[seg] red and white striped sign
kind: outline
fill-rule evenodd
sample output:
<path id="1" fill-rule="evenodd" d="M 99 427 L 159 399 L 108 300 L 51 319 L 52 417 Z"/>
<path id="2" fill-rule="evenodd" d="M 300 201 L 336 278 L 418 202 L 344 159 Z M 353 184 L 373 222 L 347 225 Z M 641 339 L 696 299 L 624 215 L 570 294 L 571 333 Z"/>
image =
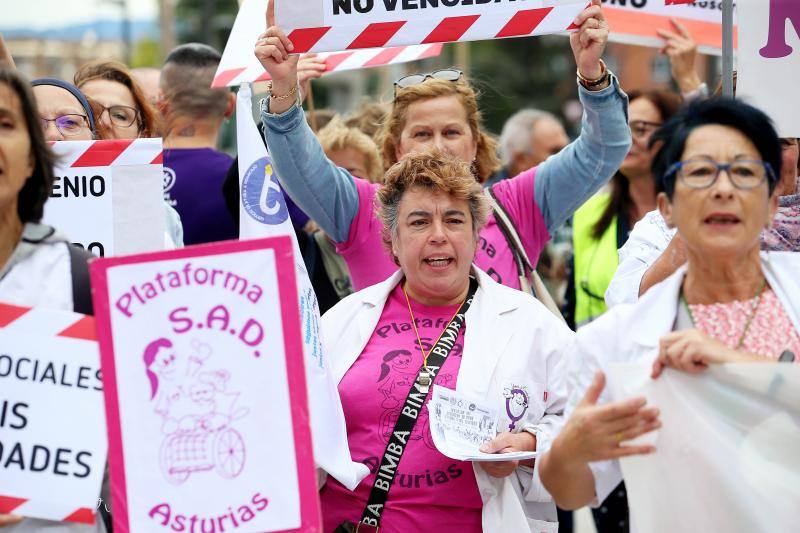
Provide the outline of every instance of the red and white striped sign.
<path id="1" fill-rule="evenodd" d="M 665 42 L 656 31 L 661 30 L 675 33 L 675 29 L 669 19 L 674 18 L 683 24 L 699 47 L 701 52 L 720 55 L 721 51 L 722 37 L 722 0 L 706 0 L 689 3 L 684 1 L 673 0 L 642 2 L 635 3 L 625 0 L 603 0 L 603 11 L 611 29 L 610 41 L 661 48 Z M 734 36 L 736 47 L 736 32 Z"/>
<path id="2" fill-rule="evenodd" d="M 164 180 L 162 139 L 84 141 L 63 141 L 52 143 L 52 147 L 58 158 L 54 171 L 55 178 L 51 195 L 45 206 L 44 221 L 67 235 L 71 240 L 99 256 L 142 252 L 163 249 L 165 219 L 163 193 Z"/>
<path id="3" fill-rule="evenodd" d="M 522 4 L 514 0 L 457 1 L 423 0 L 406 1 L 398 0 L 310 0 L 303 2 L 281 1 L 276 2 L 276 23 L 287 32 L 296 52 L 318 52 L 394 46 L 507 38 L 557 33 L 572 29 L 574 18 L 589 4 L 584 0 L 529 0 Z"/>
<path id="4" fill-rule="evenodd" d="M 319 54 L 319 57 L 325 59 L 327 69 L 326 74 L 337 72 L 409 62 L 439 56 L 443 48 L 443 44 L 431 44 L 414 46 L 370 49 L 341 52 L 332 52 Z M 248 60 L 248 66 L 232 68 L 218 71 L 211 87 L 239 86 L 243 83 L 267 81 L 271 79 L 269 75 L 256 60 L 254 65 Z"/>
<path id="5" fill-rule="evenodd" d="M 241 5 L 213 82 L 212 87 L 238 86 L 243 83 L 265 81 L 271 79 L 253 53 L 256 40 L 265 30 L 265 15 L 267 0 L 245 0 Z M 443 47 L 439 44 L 426 44 L 418 46 L 409 46 L 319 54 L 326 59 L 328 73 L 365 68 L 382 66 L 419 60 L 440 55 Z"/>
<path id="6" fill-rule="evenodd" d="M 107 449 L 99 355 L 93 318 L 70 312 L 22 307 L 0 303 L 0 389 L 3 393 L 0 403 L 0 425 L 3 437 L 0 449 L 0 514 L 12 514 L 58 521 L 93 523 L 104 472 Z"/>
<path id="7" fill-rule="evenodd" d="M 58 166 L 62 168 L 69 167 L 73 168 L 115 166 L 146 164 L 163 164 L 163 155 L 161 139 L 136 139 L 134 140 L 73 141 L 51 143 L 51 147 L 59 158 Z"/>

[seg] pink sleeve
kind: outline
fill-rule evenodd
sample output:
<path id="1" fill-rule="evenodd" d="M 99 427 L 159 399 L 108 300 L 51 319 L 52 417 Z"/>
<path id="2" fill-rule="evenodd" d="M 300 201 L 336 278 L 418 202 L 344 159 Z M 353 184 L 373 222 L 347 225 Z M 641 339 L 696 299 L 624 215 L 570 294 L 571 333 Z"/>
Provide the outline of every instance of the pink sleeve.
<path id="1" fill-rule="evenodd" d="M 550 238 L 544 218 L 534 198 L 535 178 L 537 166 L 513 178 L 504 180 L 494 185 L 492 189 L 498 201 L 504 208 L 509 215 L 516 228 L 531 262 L 536 265 L 539 255 Z"/>
<path id="2" fill-rule="evenodd" d="M 348 237 L 345 242 L 336 244 L 336 248 L 339 253 L 345 255 L 352 250 L 363 246 L 368 241 L 374 239 L 374 235 L 381 232 L 382 225 L 376 214 L 377 205 L 376 200 L 376 193 L 380 185 L 372 183 L 366 180 L 358 178 L 354 178 L 358 197 L 358 206 L 356 214 L 350 226 Z"/>

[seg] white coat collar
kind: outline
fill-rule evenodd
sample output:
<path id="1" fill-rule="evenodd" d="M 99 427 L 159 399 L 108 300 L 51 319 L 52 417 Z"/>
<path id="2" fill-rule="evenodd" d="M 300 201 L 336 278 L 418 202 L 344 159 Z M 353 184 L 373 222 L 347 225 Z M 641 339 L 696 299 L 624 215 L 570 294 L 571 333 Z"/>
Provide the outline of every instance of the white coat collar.
<path id="1" fill-rule="evenodd" d="M 513 325 L 508 321 L 501 321 L 500 316 L 516 309 L 519 305 L 519 298 L 509 296 L 508 292 L 514 296 L 527 296 L 512 289 L 500 285 L 473 264 L 471 273 L 477 277 L 479 286 L 472 304 L 466 315 L 466 331 L 464 345 L 464 353 L 459 374 L 458 390 L 467 389 L 474 394 L 480 394 L 487 389 L 497 361 L 514 332 Z M 332 370 L 338 383 L 370 340 L 377 325 L 389 295 L 402 280 L 404 275 L 400 269 L 384 281 L 364 289 L 350 297 L 357 299 L 354 305 L 361 310 L 356 315 L 358 341 L 350 345 L 348 350 L 353 349 L 354 353 L 343 354 L 333 359 Z"/>
<path id="2" fill-rule="evenodd" d="M 658 346 L 659 340 L 673 329 L 677 314 L 680 290 L 687 271 L 687 265 L 684 264 L 672 275 L 653 287 L 635 305 L 636 321 L 637 327 L 632 333 L 632 339 L 635 343 L 648 347 Z M 800 294 L 800 281 L 790 274 L 797 266 L 798 255 L 787 252 L 761 252 L 762 266 L 766 278 L 796 328 L 800 331 L 800 306 L 787 295 Z"/>

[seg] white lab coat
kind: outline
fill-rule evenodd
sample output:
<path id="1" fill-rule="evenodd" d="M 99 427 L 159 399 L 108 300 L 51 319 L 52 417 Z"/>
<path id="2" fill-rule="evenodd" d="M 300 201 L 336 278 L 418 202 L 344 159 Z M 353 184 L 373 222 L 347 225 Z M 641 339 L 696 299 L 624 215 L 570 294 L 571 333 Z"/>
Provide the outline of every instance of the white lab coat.
<path id="1" fill-rule="evenodd" d="M 527 430 L 536 434 L 538 451 L 546 451 L 563 424 L 563 411 L 566 401 L 564 354 L 573 343 L 574 333 L 530 295 L 498 284 L 475 266 L 472 273 L 477 276 L 479 286 L 472 304 L 466 315 L 464 349 L 457 381 L 457 392 L 487 403 L 493 402 L 500 414 L 498 428 L 508 427 L 510 420 L 506 414 L 504 388 L 511 385 L 527 387 L 530 399 L 528 411 L 515 430 Z M 540 482 L 537 463 L 533 469 L 521 467 L 512 475 L 503 479 L 492 478 L 477 465 L 473 465 L 478 486 L 483 502 L 482 525 L 485 532 L 531 531 L 548 533 L 557 531 L 556 513 L 552 498 Z M 373 334 L 389 295 L 404 276 L 399 271 L 386 280 L 348 296 L 322 317 L 322 338 L 335 380 L 339 381 L 359 356 Z"/>
<path id="2" fill-rule="evenodd" d="M 637 302 L 642 278 L 651 265 L 662 255 L 677 232 L 675 228 L 669 228 L 658 209 L 648 213 L 640 220 L 634 226 L 626 242 L 619 250 L 619 265 L 605 293 L 605 304 L 610 308 L 620 304 Z"/>
<path id="3" fill-rule="evenodd" d="M 595 321 L 581 329 L 577 335 L 576 350 L 571 362 L 568 381 L 569 389 L 568 416 L 583 396 L 597 369 L 607 371 L 611 363 L 653 362 L 659 353 L 659 339 L 673 330 L 677 315 L 680 289 L 687 269 L 686 264 L 668 278 L 653 287 L 635 304 L 622 304 L 614 307 Z M 800 330 L 800 254 L 788 252 L 761 252 L 762 264 L 767 281 L 786 311 L 795 328 Z M 602 502 L 623 479 L 619 460 L 590 463 L 595 478 L 596 502 Z M 606 386 L 597 404 L 604 404 L 615 400 Z"/>

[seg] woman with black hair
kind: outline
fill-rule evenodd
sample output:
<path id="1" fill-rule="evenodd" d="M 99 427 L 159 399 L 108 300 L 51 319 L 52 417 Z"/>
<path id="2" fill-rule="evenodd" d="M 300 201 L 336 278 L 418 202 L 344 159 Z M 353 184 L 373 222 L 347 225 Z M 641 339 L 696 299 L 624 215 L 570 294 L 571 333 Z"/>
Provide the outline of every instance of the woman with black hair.
<path id="1" fill-rule="evenodd" d="M 40 117 L 29 82 L 12 69 L 0 65 L 0 301 L 17 305 L 92 313 L 88 279 L 87 259 L 91 255 L 74 247 L 53 228 L 40 223 L 44 206 L 52 188 L 54 156 L 45 140 L 43 130 L 38 124 Z M 55 533 L 92 533 L 106 531 L 100 519 L 95 525 L 59 523 L 0 514 L 0 526 L 5 526 L 3 533 L 43 531 Z"/>
<path id="2" fill-rule="evenodd" d="M 746 104 L 725 98 L 695 103 L 664 125 L 663 147 L 654 159 L 653 170 L 659 188 L 658 207 L 668 226 L 677 228 L 686 248 L 687 264 L 643 296 L 636 304 L 621 304 L 579 331 L 570 376 L 569 420 L 547 454 L 539 460 L 541 480 L 561 507 L 576 508 L 602 500 L 622 481 L 619 457 L 655 452 L 654 447 L 630 441 L 661 426 L 657 409 L 638 399 L 620 400 L 604 389 L 604 371 L 617 362 L 652 364 L 655 378 L 667 367 L 694 374 L 720 363 L 795 360 L 800 352 L 800 256 L 795 253 L 760 251 L 760 232 L 771 225 L 778 207 L 777 187 L 782 165 L 780 141 L 766 114 Z M 764 512 L 755 504 L 750 513 Z"/>

